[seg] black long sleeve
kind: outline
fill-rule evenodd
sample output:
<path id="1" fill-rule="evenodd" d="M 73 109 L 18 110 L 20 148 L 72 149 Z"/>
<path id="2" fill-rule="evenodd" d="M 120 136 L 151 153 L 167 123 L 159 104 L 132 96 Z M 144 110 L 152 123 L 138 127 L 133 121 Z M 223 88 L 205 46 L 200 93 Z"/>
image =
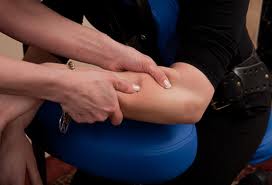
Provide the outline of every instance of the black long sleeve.
<path id="1" fill-rule="evenodd" d="M 253 48 L 246 29 L 246 16 L 248 8 L 249 0 L 209 0 L 205 1 L 201 0 L 180 0 L 180 8 L 181 6 L 180 16 L 178 24 L 179 42 L 180 43 L 176 60 L 186 62 L 191 64 L 198 68 L 206 75 L 215 88 L 223 78 L 225 73 L 229 70 L 229 67 L 234 65 L 234 59 L 237 55 L 241 55 L 241 58 L 245 57 L 250 54 Z"/>

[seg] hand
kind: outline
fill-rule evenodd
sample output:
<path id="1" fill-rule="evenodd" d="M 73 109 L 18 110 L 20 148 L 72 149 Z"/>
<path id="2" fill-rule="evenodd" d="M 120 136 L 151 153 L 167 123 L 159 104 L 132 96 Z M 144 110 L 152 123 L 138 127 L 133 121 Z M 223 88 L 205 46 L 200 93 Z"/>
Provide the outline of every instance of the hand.
<path id="1" fill-rule="evenodd" d="M 104 121 L 108 118 L 110 118 L 113 124 L 117 125 L 121 123 L 123 118 L 123 115 L 120 109 L 116 90 L 121 92 L 128 93 L 135 93 L 139 87 L 134 88 L 131 84 L 123 80 L 118 78 L 114 73 L 110 72 L 105 72 L 102 70 L 90 70 L 86 71 L 82 70 L 82 71 L 68 71 L 63 79 L 63 84 L 64 88 L 58 94 L 65 94 L 58 97 L 57 96 L 57 100 L 61 105 L 64 111 L 68 113 L 76 122 L 81 123 L 93 123 L 97 121 Z"/>
<path id="2" fill-rule="evenodd" d="M 33 152 L 32 147 L 29 141 L 26 137 L 24 131 L 24 127 L 25 123 L 29 123 L 32 118 L 33 113 L 29 116 L 25 114 L 14 121 L 7 126 L 4 131 L 0 140 L 0 169 L 1 173 L 0 178 L 0 185 L 24 185 L 27 176 L 32 185 L 42 185 L 41 179 L 38 171 L 35 159 Z"/>
<path id="3" fill-rule="evenodd" d="M 131 47 L 122 45 L 123 48 L 120 51 L 115 58 L 116 59 L 110 62 L 113 64 L 104 66 L 103 68 L 114 71 L 124 71 L 124 70 L 136 72 L 140 72 L 147 73 L 153 77 L 162 87 L 167 88 L 165 89 L 171 88 L 171 84 L 167 77 L 162 69 L 158 67 L 151 57 L 148 56 L 141 53 L 135 49 Z"/>

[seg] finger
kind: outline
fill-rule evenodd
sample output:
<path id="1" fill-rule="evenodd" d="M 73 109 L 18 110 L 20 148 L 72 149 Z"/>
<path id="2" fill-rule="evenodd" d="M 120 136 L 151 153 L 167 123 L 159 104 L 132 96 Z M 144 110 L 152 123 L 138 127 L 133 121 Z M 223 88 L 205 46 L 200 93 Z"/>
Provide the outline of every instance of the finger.
<path id="1" fill-rule="evenodd" d="M 113 125 L 117 125 L 116 126 L 121 124 L 121 123 L 123 119 L 123 113 L 122 113 L 118 102 L 118 107 L 114 113 L 109 117 Z"/>
<path id="2" fill-rule="evenodd" d="M 16 178 L 15 179 L 13 175 L 11 179 L 14 179 L 9 183 L 6 184 L 17 185 L 24 185 L 24 184 L 26 181 L 26 166 L 24 166 L 24 170 L 20 171 L 19 173 L 19 170 L 16 174 Z"/>
<path id="3" fill-rule="evenodd" d="M 167 89 L 171 88 L 171 84 L 168 78 L 162 69 L 161 70 L 158 66 L 148 63 L 146 64 L 144 64 L 143 71 L 151 75 L 161 86 Z"/>
<path id="4" fill-rule="evenodd" d="M 28 172 L 26 173 L 25 174 L 25 185 L 31 185 L 31 182 L 30 181 Z"/>
<path id="5" fill-rule="evenodd" d="M 36 161 L 34 157 L 34 155 L 31 156 L 32 160 L 28 160 L 27 165 L 27 172 L 29 179 L 31 185 L 42 185 L 42 181 L 39 173 L 37 168 Z"/>
<path id="6" fill-rule="evenodd" d="M 130 94 L 133 93 L 140 91 L 140 86 L 135 84 L 132 84 L 128 82 L 117 77 L 114 77 L 112 81 L 113 81 L 113 85 L 115 89 L 116 90 L 121 92 Z"/>

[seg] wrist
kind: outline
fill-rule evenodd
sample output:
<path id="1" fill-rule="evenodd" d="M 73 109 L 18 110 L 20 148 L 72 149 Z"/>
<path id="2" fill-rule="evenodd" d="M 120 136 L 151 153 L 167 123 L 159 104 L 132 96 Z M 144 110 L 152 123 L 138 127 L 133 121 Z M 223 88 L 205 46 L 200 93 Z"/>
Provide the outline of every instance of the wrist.
<path id="1" fill-rule="evenodd" d="M 44 69 L 43 72 L 36 81 L 37 81 L 33 88 L 31 88 L 32 90 L 31 94 L 35 97 L 42 100 L 47 100 L 55 102 L 60 103 L 60 98 L 65 90 L 67 85 L 64 85 L 64 82 L 66 82 L 65 78 L 67 77 L 66 73 L 71 72 L 67 70 L 64 69 L 67 69 L 66 65 L 53 63 L 43 63 L 43 64 L 38 65 Z"/>
<path id="2" fill-rule="evenodd" d="M 95 31 L 95 39 L 91 41 L 88 41 L 88 43 L 85 50 L 83 46 L 82 55 L 87 57 L 87 62 L 96 65 L 105 69 L 113 70 L 115 69 L 118 62 L 116 62 L 124 56 L 125 49 L 129 46 L 126 46 L 116 41 L 106 34 L 103 33 L 98 31 Z M 86 38 L 84 38 L 86 41 L 87 36 Z M 92 42 L 95 41 L 95 43 Z"/>
<path id="3" fill-rule="evenodd" d="M 127 53 L 129 49 L 135 49 L 130 47 L 116 41 L 107 35 L 105 35 L 104 40 L 105 41 L 101 43 L 104 43 L 105 47 L 104 48 L 104 53 L 107 54 L 106 59 L 104 62 L 105 66 L 100 66 L 103 67 L 105 69 L 112 70 L 110 71 L 115 71 L 121 67 L 120 64 L 121 66 L 122 61 L 127 61 L 126 57 L 125 59 Z M 103 64 L 103 61 L 102 62 Z"/>
<path id="4" fill-rule="evenodd" d="M 50 79 L 48 84 L 46 90 L 45 90 L 42 98 L 41 99 L 47 100 L 58 103 L 62 103 L 62 100 L 65 99 L 66 95 L 70 88 L 69 88 L 71 83 L 67 79 L 70 75 L 69 76 L 70 71 L 62 69 L 55 69 L 54 72 L 56 73 L 54 78 Z"/>

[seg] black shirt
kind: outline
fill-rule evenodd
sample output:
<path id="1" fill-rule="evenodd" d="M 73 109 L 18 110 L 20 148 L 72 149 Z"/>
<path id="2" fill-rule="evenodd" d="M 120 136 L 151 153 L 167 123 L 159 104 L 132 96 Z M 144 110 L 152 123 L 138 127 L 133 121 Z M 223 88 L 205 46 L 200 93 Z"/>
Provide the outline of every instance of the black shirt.
<path id="1" fill-rule="evenodd" d="M 245 59 L 250 56 L 253 49 L 253 46 L 248 34 L 246 27 L 246 17 L 249 1 L 250 0 L 179 0 L 180 14 L 178 24 L 179 45 L 175 62 L 185 62 L 193 65 L 202 71 L 208 78 L 215 88 L 216 88 L 227 72 L 235 65 L 242 62 Z M 50 8 L 67 18 L 79 23 L 83 23 L 83 16 L 85 16 L 95 27 L 104 32 L 107 32 L 108 25 L 103 24 L 105 18 L 107 18 L 107 0 L 94 2 L 89 0 L 43 0 L 43 3 Z M 127 19 L 132 12 L 124 8 L 124 14 L 127 14 Z M 121 0 L 128 2 L 132 2 L 135 0 Z M 133 6 L 133 3 L 129 4 L 125 6 Z M 115 3 L 120 3 L 120 0 L 116 0 Z"/>

